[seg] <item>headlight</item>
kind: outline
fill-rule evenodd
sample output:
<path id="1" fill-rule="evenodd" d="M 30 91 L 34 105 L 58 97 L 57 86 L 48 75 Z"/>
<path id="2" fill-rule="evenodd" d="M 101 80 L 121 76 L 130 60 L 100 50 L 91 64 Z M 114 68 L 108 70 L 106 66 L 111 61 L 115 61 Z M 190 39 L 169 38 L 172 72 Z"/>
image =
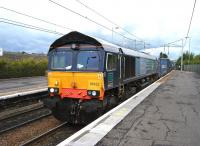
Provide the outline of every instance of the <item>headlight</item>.
<path id="1" fill-rule="evenodd" d="M 54 94 L 58 94 L 59 92 L 59 88 L 55 88 L 52 87 L 48 88 L 48 92 L 52 94 L 53 93 Z"/>
<path id="2" fill-rule="evenodd" d="M 96 96 L 96 91 L 92 91 L 92 96 Z"/>
<path id="3" fill-rule="evenodd" d="M 50 92 L 53 93 L 54 93 L 54 88 L 50 88 Z"/>

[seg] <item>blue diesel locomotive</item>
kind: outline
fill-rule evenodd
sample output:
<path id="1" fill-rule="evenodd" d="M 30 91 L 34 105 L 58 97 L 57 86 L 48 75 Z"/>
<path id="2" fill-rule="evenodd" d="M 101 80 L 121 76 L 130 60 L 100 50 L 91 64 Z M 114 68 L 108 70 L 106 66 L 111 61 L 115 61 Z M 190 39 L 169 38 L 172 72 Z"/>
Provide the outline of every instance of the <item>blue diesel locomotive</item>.
<path id="1" fill-rule="evenodd" d="M 173 62 L 169 59 L 167 58 L 159 58 L 159 63 L 158 61 L 159 67 L 159 71 L 158 69 L 159 77 L 163 76 L 172 70 L 174 66 Z"/>
<path id="2" fill-rule="evenodd" d="M 50 47 L 48 55 L 49 59 L 48 72 L 48 84 L 49 98 L 43 103 L 50 108 L 54 116 L 58 119 L 66 121 L 70 123 L 86 123 L 92 120 L 92 115 L 98 113 L 97 115 L 101 114 L 108 109 L 114 106 L 134 93 L 139 89 L 156 80 L 161 74 L 158 72 L 159 62 L 157 58 L 148 54 L 133 50 L 124 48 L 107 42 L 75 31 L 76 32 L 71 32 L 56 40 Z"/>

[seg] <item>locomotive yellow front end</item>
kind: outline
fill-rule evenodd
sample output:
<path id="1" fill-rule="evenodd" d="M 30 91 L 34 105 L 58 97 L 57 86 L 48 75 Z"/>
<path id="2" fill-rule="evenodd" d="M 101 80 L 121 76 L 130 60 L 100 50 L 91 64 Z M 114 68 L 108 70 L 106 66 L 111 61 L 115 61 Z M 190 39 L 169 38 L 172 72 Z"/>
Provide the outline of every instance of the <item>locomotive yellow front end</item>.
<path id="1" fill-rule="evenodd" d="M 102 100 L 104 95 L 104 90 L 103 73 L 99 72 L 49 72 L 48 75 L 48 87 L 50 96 L 58 96 L 62 99 L 69 98 L 84 100 L 97 99 Z"/>

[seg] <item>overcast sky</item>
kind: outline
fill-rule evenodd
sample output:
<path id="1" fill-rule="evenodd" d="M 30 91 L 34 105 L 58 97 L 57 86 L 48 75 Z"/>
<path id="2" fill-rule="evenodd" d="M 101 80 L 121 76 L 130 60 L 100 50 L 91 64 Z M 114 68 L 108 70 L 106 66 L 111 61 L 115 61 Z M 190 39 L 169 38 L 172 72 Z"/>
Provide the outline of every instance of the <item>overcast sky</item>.
<path id="1" fill-rule="evenodd" d="M 156 55 L 164 50 L 162 46 L 167 43 L 186 37 L 188 26 L 192 11 L 194 0 L 116 0 L 118 1 L 110 0 L 78 0 L 81 2 L 94 9 L 101 14 L 138 37 L 136 38 L 128 34 L 109 22 L 89 10 L 75 0 L 54 0 L 62 5 L 75 11 L 86 17 L 91 19 L 132 39 L 139 39 L 145 40 L 146 43 L 151 45 L 146 47 L 159 48 L 159 49 L 148 50 L 149 53 Z M 112 32 L 105 29 L 89 21 L 58 6 L 47 0 L 0 0 L 0 7 L 4 7 L 28 14 L 29 15 L 49 21 L 69 28 L 75 30 L 111 41 L 122 43 L 134 46 L 134 42 L 125 40 L 120 36 L 113 32 L 113 39 L 112 36 Z M 57 38 L 61 36 L 18 27 L 3 23 L 0 23 L 0 47 L 5 48 L 3 49 L 14 51 L 41 52 L 46 53 L 50 44 Z M 4 9 L 0 8 L 0 18 L 4 18 L 21 22 L 59 32 L 66 34 L 71 30 L 61 28 L 22 16 L 8 11 Z M 191 37 L 191 51 L 199 55 L 200 51 L 200 2 L 197 1 L 194 15 L 189 36 Z M 173 59 L 177 58 L 180 54 L 180 48 L 169 47 L 169 56 Z M 184 49 L 185 51 L 188 50 L 188 41 Z M 137 45 L 138 48 L 144 46 L 138 42 Z M 180 41 L 175 45 L 181 45 Z M 166 49 L 166 53 L 168 53 L 168 49 Z"/>

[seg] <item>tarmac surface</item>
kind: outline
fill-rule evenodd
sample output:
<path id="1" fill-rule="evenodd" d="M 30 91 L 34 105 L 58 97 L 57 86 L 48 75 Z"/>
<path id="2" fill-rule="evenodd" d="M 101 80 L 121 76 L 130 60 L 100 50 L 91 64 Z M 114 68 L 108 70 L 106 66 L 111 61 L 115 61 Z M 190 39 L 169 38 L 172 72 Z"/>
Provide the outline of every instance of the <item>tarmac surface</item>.
<path id="1" fill-rule="evenodd" d="M 100 141 L 97 144 L 97 146 L 106 146 L 110 145 L 117 146 L 200 146 L 200 75 L 195 73 L 187 72 L 174 71 L 172 76 L 170 79 L 166 80 L 139 105 L 132 111 L 116 126 Z"/>
<path id="2" fill-rule="evenodd" d="M 0 79 L 0 96 L 3 96 L 17 93 L 27 91 L 35 90 L 43 88 L 47 88 L 47 78 L 42 76 L 38 76 L 40 77 L 27 77 L 21 78 L 5 79 Z"/>

